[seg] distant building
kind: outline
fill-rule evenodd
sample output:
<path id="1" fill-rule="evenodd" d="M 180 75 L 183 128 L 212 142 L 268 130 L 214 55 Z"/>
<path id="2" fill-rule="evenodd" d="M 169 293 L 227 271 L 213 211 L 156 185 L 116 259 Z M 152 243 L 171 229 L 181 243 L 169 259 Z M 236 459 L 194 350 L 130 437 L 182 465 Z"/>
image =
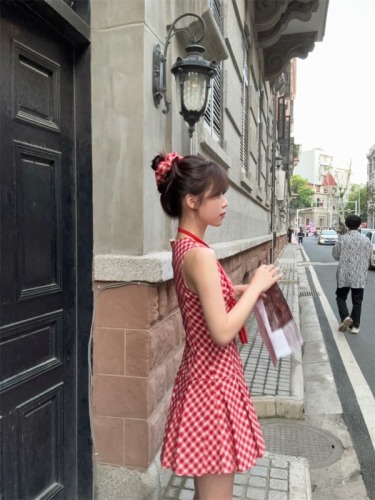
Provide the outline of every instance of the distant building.
<path id="1" fill-rule="evenodd" d="M 295 173 L 307 179 L 311 184 L 321 184 L 326 174 L 331 173 L 336 181 L 338 188 L 344 189 L 350 183 L 351 171 L 351 167 L 344 167 L 335 165 L 333 156 L 325 152 L 320 148 L 314 148 L 313 150 L 301 151 L 298 164 L 295 168 Z"/>
<path id="2" fill-rule="evenodd" d="M 313 200 L 311 208 L 305 208 L 301 210 L 298 210 L 298 220 L 297 225 L 305 227 L 310 225 L 316 228 L 324 228 L 337 227 L 339 222 L 339 197 L 338 184 L 332 174 L 330 172 L 324 176 L 322 181 L 316 184 L 309 182 L 309 187 L 314 190 Z"/>

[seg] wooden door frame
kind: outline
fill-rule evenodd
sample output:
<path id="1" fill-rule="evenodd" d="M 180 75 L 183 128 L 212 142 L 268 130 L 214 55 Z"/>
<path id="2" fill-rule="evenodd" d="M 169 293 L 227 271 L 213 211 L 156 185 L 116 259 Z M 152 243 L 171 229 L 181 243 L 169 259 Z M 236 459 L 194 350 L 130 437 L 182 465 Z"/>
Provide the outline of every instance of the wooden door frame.
<path id="1" fill-rule="evenodd" d="M 76 180 L 76 260 L 77 264 L 76 283 L 77 316 L 76 321 L 77 343 L 77 395 L 77 434 L 76 438 L 77 460 L 77 481 L 76 498 L 84 500 L 93 498 L 92 469 L 92 442 L 89 412 L 89 358 L 88 347 L 90 338 L 93 308 L 92 277 L 93 231 L 92 176 L 91 125 L 91 80 L 90 57 L 89 1 L 86 15 L 80 17 L 62 0 L 8 0 L 12 5 L 30 10 L 59 32 L 74 49 L 74 86 L 75 90 L 74 115 L 75 124 Z"/>

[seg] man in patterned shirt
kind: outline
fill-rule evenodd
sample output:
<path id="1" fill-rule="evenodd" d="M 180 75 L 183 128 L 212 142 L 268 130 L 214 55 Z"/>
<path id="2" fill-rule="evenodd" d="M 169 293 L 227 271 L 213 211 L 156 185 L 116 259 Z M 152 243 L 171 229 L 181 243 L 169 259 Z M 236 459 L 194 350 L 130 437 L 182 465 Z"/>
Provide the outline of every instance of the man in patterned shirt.
<path id="1" fill-rule="evenodd" d="M 370 257 L 373 249 L 372 244 L 368 238 L 357 231 L 362 221 L 358 215 L 350 215 L 344 221 L 349 231 L 344 235 L 339 237 L 332 251 L 332 254 L 335 260 L 339 261 L 337 269 L 337 282 L 336 299 L 341 322 L 338 328 L 339 332 L 345 332 L 350 328 L 352 333 L 359 333 L 360 319 L 364 290 L 366 284 L 369 262 Z M 352 310 L 350 315 L 347 307 L 346 300 L 351 289 L 352 306 Z"/>

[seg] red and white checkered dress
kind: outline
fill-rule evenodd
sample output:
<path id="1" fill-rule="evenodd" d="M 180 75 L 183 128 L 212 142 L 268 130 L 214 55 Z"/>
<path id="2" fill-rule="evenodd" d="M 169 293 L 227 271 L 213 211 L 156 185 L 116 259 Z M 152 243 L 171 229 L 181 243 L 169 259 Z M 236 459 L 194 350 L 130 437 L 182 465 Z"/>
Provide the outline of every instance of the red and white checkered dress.
<path id="1" fill-rule="evenodd" d="M 175 474 L 185 476 L 199 476 L 207 474 L 219 474 L 245 471 L 255 465 L 257 459 L 263 456 L 265 449 L 265 444 L 259 423 L 244 379 L 242 363 L 235 340 L 225 347 L 219 347 L 211 340 L 198 297 L 188 289 L 183 279 L 181 265 L 186 252 L 192 248 L 204 245 L 187 238 L 172 243 L 174 277 L 176 290 L 186 334 L 186 343 L 180 367 L 177 374 L 168 415 L 161 457 L 162 466 L 173 470 Z M 234 291 L 231 281 L 218 261 L 218 268 L 227 311 L 233 306 Z"/>

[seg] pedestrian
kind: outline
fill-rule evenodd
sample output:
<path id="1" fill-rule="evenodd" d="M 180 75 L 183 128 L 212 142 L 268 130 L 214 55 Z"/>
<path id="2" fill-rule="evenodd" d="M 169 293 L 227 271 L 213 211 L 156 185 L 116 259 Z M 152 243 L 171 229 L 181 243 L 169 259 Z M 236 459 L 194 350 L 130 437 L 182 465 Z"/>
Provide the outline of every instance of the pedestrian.
<path id="1" fill-rule="evenodd" d="M 181 363 L 175 381 L 165 431 L 161 454 L 162 466 L 173 470 L 176 475 L 194 477 L 195 499 L 215 499 L 232 500 L 235 473 L 249 470 L 264 453 L 265 445 L 260 426 L 244 378 L 242 362 L 237 348 L 236 337 L 243 343 L 247 342 L 246 333 L 243 326 L 259 297 L 283 277 L 275 265 L 261 265 L 255 272 L 249 284 L 234 286 L 217 259 L 213 251 L 203 240 L 207 226 L 220 227 L 227 212 L 228 202 L 225 196 L 229 183 L 225 170 L 217 164 L 198 155 L 181 156 L 175 153 L 157 155 L 152 162 L 162 207 L 167 215 L 178 220 L 177 237 L 172 243 L 172 263 L 176 293 L 186 335 L 186 341 Z"/>
<path id="2" fill-rule="evenodd" d="M 291 226 L 289 226 L 287 231 L 287 235 L 288 243 L 291 243 L 292 240 L 293 230 Z"/>
<path id="3" fill-rule="evenodd" d="M 332 253 L 335 260 L 339 261 L 337 269 L 337 280 L 336 299 L 341 322 L 338 328 L 339 332 L 345 332 L 350 328 L 353 334 L 359 333 L 361 310 L 368 271 L 369 261 L 373 249 L 371 241 L 365 236 L 357 232 L 362 220 L 356 215 L 350 215 L 345 220 L 345 224 L 348 229 L 347 233 L 338 237 L 338 240 L 333 248 Z M 351 291 L 352 309 L 350 316 L 346 302 L 350 290 Z"/>
<path id="4" fill-rule="evenodd" d="M 297 232 L 298 240 L 298 244 L 302 244 L 303 243 L 303 239 L 305 235 L 305 233 L 302 227 L 300 227 L 300 229 L 298 233 Z"/>

